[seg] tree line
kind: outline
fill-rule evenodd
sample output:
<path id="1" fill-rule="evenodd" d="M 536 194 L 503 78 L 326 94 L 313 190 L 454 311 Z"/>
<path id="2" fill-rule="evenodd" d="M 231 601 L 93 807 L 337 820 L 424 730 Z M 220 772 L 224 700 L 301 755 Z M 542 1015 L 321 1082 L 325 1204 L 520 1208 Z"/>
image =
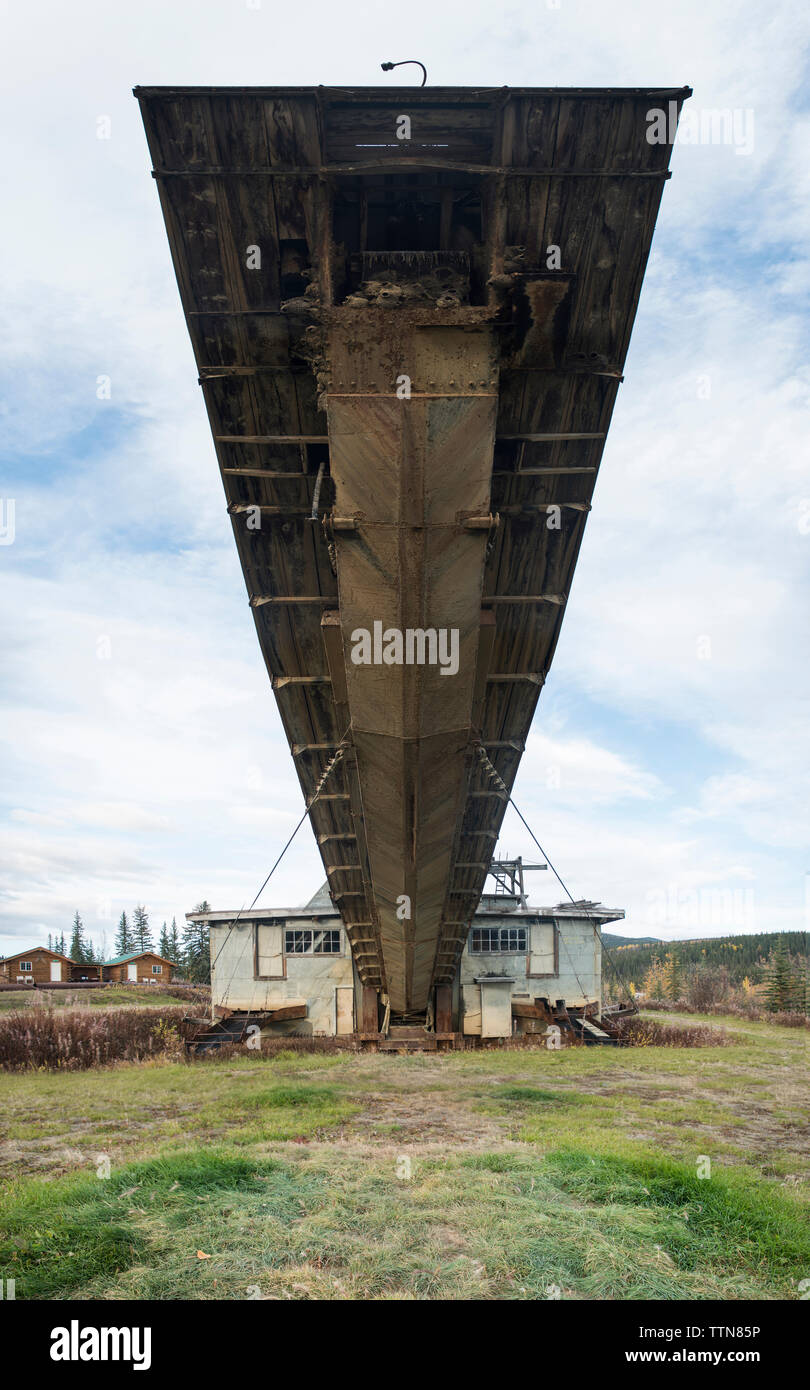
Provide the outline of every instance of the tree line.
<path id="1" fill-rule="evenodd" d="M 137 904 L 129 916 L 124 909 L 117 925 L 112 960 L 135 952 L 152 951 L 175 963 L 176 975 L 197 983 L 207 983 L 209 979 L 209 930 L 206 924 L 185 921 L 179 929 L 174 916 L 170 926 L 164 920 L 155 940 L 149 912 L 144 904 Z M 106 964 L 109 958 L 103 945 L 99 949 L 87 934 L 78 908 L 75 913 L 69 938 L 64 934 L 48 934 L 48 947 L 79 964 Z M 210 905 L 205 900 L 194 907 L 195 912 L 210 911 Z"/>
<path id="2" fill-rule="evenodd" d="M 711 960 L 707 951 L 701 950 L 699 956 L 676 948 L 700 943 L 670 943 L 670 948 L 665 954 L 653 948 L 641 977 L 641 990 L 648 999 L 675 1002 L 684 999 L 696 1007 L 718 1003 L 733 996 L 736 988 L 742 1002 L 759 1002 L 767 1011 L 775 1013 L 803 1013 L 807 1011 L 808 961 L 803 933 L 780 933 L 771 935 L 771 946 L 767 955 L 760 954 L 749 958 L 747 971 L 744 960 L 737 962 L 737 971 L 732 971 L 733 953 L 719 958 L 715 951 Z M 791 952 L 790 938 L 797 938 L 805 951 Z M 634 993 L 639 992 L 638 987 L 630 984 Z M 634 967 L 641 963 L 636 957 Z"/>
<path id="3" fill-rule="evenodd" d="M 606 941 L 621 973 L 638 982 L 644 977 L 654 961 L 659 961 L 671 954 L 681 969 L 696 966 L 703 968 L 711 966 L 726 968 L 731 984 L 739 987 L 745 977 L 755 984 L 764 984 L 769 968 L 772 954 L 781 943 L 789 957 L 795 961 L 798 970 L 803 961 L 806 967 L 808 950 L 806 933 L 799 931 L 769 932 L 646 944 L 611 945 L 609 934 L 605 934 Z"/>

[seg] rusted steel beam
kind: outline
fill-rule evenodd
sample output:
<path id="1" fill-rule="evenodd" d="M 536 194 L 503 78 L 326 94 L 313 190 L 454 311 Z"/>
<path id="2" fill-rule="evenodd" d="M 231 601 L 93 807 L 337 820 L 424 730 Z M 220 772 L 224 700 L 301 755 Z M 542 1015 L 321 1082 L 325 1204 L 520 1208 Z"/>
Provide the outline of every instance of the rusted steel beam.
<path id="1" fill-rule="evenodd" d="M 527 502 L 515 504 L 507 504 L 499 506 L 499 514 L 504 515 L 518 515 L 531 511 L 546 512 L 553 507 L 584 513 L 589 513 L 592 509 L 591 503 L 578 501 L 559 501 L 555 499 L 549 499 L 548 501 L 540 503 Z"/>
<path id="2" fill-rule="evenodd" d="M 288 364 L 266 364 L 251 366 L 235 365 L 199 366 L 198 384 L 203 385 L 210 381 L 235 377 L 253 377 L 275 373 L 284 373 L 293 377 L 308 376 L 310 369 L 307 364 L 298 365 Z"/>
<path id="3" fill-rule="evenodd" d="M 523 673 L 519 672 L 515 673 L 487 674 L 487 682 L 499 683 L 497 682 L 517 682 L 526 681 L 541 686 L 545 683 L 545 674 L 541 672 L 540 673 L 528 672 Z"/>
<path id="4" fill-rule="evenodd" d="M 337 595 L 322 594 L 320 595 L 252 595 L 249 600 L 250 606 L 254 608 L 270 604 L 281 605 L 324 604 L 333 606 L 337 601 Z"/>
<path id="5" fill-rule="evenodd" d="M 560 467 L 553 466 L 542 468 L 522 468 L 513 470 L 493 469 L 493 477 L 501 477 L 512 478 L 554 476 L 565 475 L 595 474 L 597 470 L 595 466 L 570 466 Z M 303 476 L 301 475 L 282 475 L 286 476 Z M 235 472 L 239 470 L 229 470 Z"/>
<path id="6" fill-rule="evenodd" d="M 215 442 L 223 443 L 244 444 L 299 444 L 304 443 L 325 444 L 329 442 L 328 436 L 295 434 L 284 435 L 214 434 Z"/>
<path id="7" fill-rule="evenodd" d="M 483 604 L 529 604 L 545 602 L 560 606 L 568 600 L 566 594 L 516 595 L 494 595 L 484 594 L 481 599 Z M 490 677 L 491 680 L 497 677 Z"/>
<path id="8" fill-rule="evenodd" d="M 295 507 L 287 505 L 248 503 L 233 503 L 226 508 L 229 515 L 239 515 L 257 511 L 264 515 L 293 517 L 298 516 L 308 517 L 312 520 L 319 519 L 311 517 L 311 507 Z"/>
<path id="9" fill-rule="evenodd" d="M 649 179 L 664 182 L 672 178 L 669 170 L 590 169 L 511 167 L 452 160 L 427 159 L 420 157 L 394 156 L 390 158 L 348 163 L 328 163 L 317 166 L 204 166 L 187 169 L 156 168 L 151 171 L 152 179 L 159 180 L 177 178 L 220 178 L 319 179 L 330 175 L 392 173 L 398 168 L 414 171 L 449 171 L 485 175 L 500 178 L 572 178 Z"/>
<path id="10" fill-rule="evenodd" d="M 272 676 L 272 689 L 277 690 L 282 689 L 288 686 L 301 685 L 330 684 L 332 679 L 327 675 L 284 675 L 284 676 Z"/>
<path id="11" fill-rule="evenodd" d="M 315 473 L 310 474 L 299 471 L 282 471 L 257 468 L 238 468 L 225 466 L 220 469 L 223 474 L 237 476 L 264 478 L 275 481 L 284 480 L 290 480 L 307 482 L 315 480 Z"/>
<path id="12" fill-rule="evenodd" d="M 605 432 L 550 432 L 546 433 L 512 434 L 497 434 L 496 442 L 516 441 L 521 442 L 546 442 L 567 441 L 602 440 L 607 437 Z"/>

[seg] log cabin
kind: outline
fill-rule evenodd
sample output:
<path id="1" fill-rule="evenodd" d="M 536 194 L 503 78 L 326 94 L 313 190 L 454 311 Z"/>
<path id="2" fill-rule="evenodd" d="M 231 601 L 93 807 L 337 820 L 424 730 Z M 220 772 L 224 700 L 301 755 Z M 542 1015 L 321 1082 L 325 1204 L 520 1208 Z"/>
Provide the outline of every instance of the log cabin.
<path id="1" fill-rule="evenodd" d="M 0 960 L 0 977 L 5 983 L 39 985 L 70 982 L 73 977 L 71 971 L 77 968 L 70 958 L 43 946 L 37 946 L 15 953 Z"/>
<path id="2" fill-rule="evenodd" d="M 148 983 L 167 984 L 177 964 L 153 951 L 131 952 L 107 962 L 79 963 L 47 947 L 36 946 L 0 959 L 0 980 L 9 984 L 26 984 L 42 987 L 53 984 L 96 982 Z"/>
<path id="3" fill-rule="evenodd" d="M 125 954 L 105 963 L 102 968 L 101 978 L 105 981 L 123 983 L 133 983 L 168 984 L 177 964 L 153 951 L 138 951 Z"/>

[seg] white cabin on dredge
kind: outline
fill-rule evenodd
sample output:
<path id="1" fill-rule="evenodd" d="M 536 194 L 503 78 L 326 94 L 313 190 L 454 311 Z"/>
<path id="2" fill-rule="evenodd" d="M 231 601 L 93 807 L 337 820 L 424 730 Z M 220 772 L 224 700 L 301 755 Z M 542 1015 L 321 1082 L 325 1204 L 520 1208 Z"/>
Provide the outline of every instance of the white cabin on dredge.
<path id="1" fill-rule="evenodd" d="M 625 911 L 586 901 L 546 907 L 531 907 L 524 891 L 520 861 L 507 861 L 519 871 L 496 879 L 499 891 L 484 894 L 470 925 L 453 985 L 438 987 L 427 1024 L 439 1037 L 502 1038 L 542 1029 L 533 1015 L 536 1000 L 599 1012 L 602 1004 L 602 925 L 623 919 Z M 387 1030 L 390 1019 L 385 997 L 362 984 L 341 918 L 325 884 L 304 907 L 256 909 L 237 920 L 236 912 L 214 911 L 187 914 L 188 919 L 210 927 L 212 1005 L 216 1012 L 258 1015 L 263 1033 L 269 1036 L 290 1033 L 325 1037 L 357 1034 L 365 1038 Z"/>

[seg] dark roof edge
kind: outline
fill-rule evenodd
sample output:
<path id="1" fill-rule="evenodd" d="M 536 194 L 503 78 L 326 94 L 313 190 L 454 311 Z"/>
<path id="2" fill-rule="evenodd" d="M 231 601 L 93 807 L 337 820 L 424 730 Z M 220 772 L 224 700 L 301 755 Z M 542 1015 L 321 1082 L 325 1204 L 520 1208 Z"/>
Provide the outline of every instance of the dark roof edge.
<path id="1" fill-rule="evenodd" d="M 587 907 L 576 907 L 569 904 L 552 907 L 531 905 L 526 908 L 515 911 L 488 909 L 477 911 L 471 921 L 470 926 L 484 918 L 494 918 L 518 921 L 523 917 L 550 917 L 572 919 L 587 919 L 605 923 L 625 919 L 625 910 L 607 908 L 597 904 Z M 298 907 L 293 909 L 277 908 L 256 909 L 241 916 L 240 924 L 248 925 L 259 920 L 310 920 L 321 917 L 334 919 L 342 924 L 339 910 L 334 907 L 313 909 Z M 237 911 L 212 910 L 204 913 L 192 912 L 185 914 L 187 920 L 218 926 L 236 924 Z"/>
<path id="2" fill-rule="evenodd" d="M 605 97 L 629 97 L 688 98 L 694 93 L 690 86 L 674 87 L 629 88 L 621 87 L 469 87 L 464 86 L 426 87 L 356 87 L 310 86 L 285 87 L 244 86 L 135 86 L 132 90 L 136 99 L 170 98 L 176 96 L 196 97 L 211 96 L 248 96 L 297 97 L 308 95 L 334 95 L 363 98 L 373 97 L 396 100 L 405 92 L 411 100 L 429 101 L 446 95 L 452 97 L 466 96 L 492 98 L 505 95 L 526 96 L 566 96 L 598 99 Z"/>

